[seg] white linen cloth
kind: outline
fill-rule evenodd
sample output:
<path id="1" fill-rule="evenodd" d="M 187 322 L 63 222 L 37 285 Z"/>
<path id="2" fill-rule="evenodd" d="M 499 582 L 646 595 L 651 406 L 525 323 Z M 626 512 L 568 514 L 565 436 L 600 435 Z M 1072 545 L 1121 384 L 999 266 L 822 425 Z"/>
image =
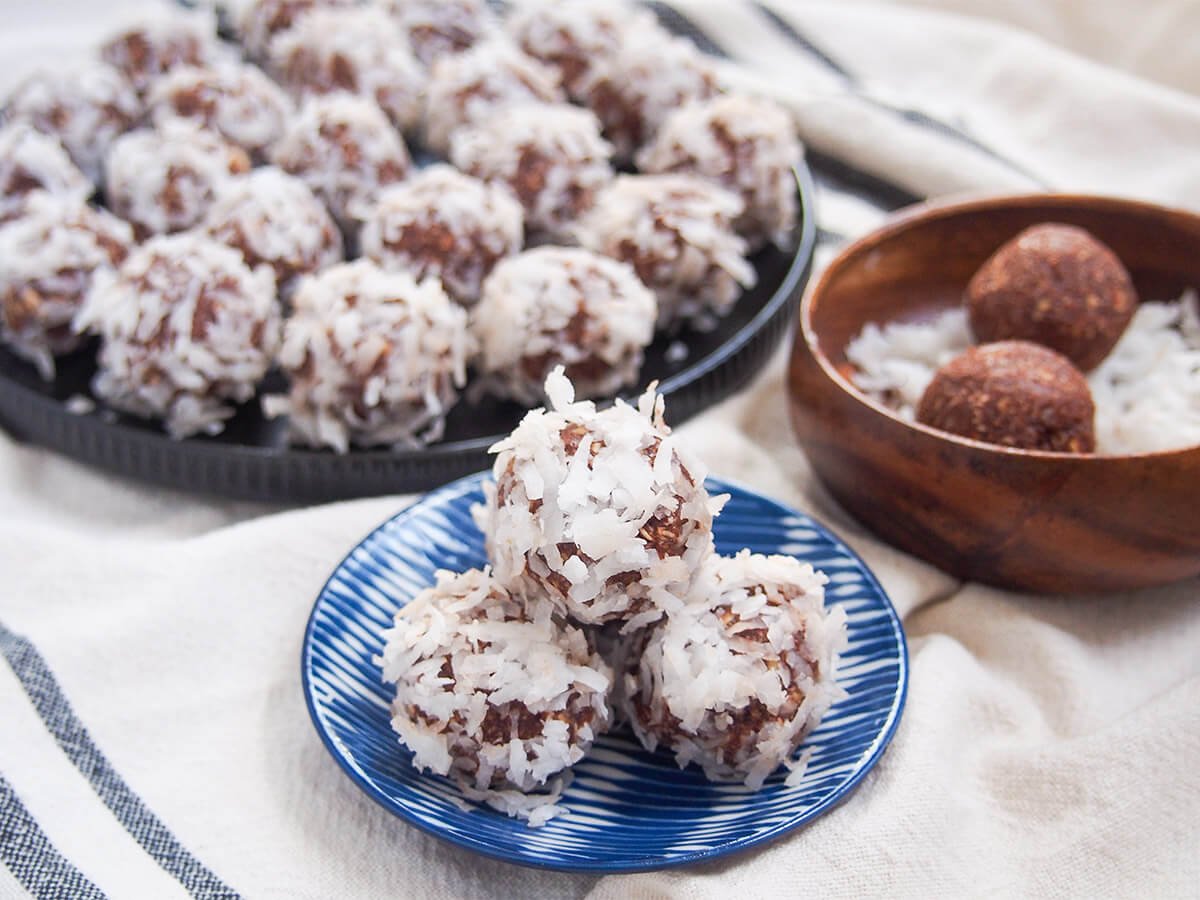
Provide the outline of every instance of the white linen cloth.
<path id="1" fill-rule="evenodd" d="M 829 525 L 866 558 L 904 618 L 912 662 L 907 707 L 892 746 L 846 802 L 778 842 L 718 862 L 654 873 L 601 878 L 521 869 L 461 851 L 395 819 L 362 794 L 327 755 L 307 716 L 299 684 L 299 648 L 306 617 L 325 578 L 357 540 L 412 499 L 397 495 L 293 510 L 189 496 L 117 479 L 0 434 L 0 720 L 0 858 L 0 897 L 48 896 L 313 898 L 460 897 L 996 896 L 1163 897 L 1200 895 L 1200 585 L 1195 579 L 1158 589 L 1101 597 L 1027 596 L 962 583 L 879 542 L 845 514 L 815 480 L 787 424 L 782 351 L 751 387 L 679 428 L 712 470 L 796 506 Z M 770 3 L 793 37 L 752 3 L 691 1 L 673 4 L 728 54 L 727 75 L 789 103 L 809 148 L 920 195 L 1041 189 L 1113 193 L 1200 209 L 1200 4 L 1054 0 Z M 73 0 L 6 2 L 0 40 L 0 90 L 38 65 L 54 65 L 100 40 L 116 19 L 110 5 Z M 842 240 L 867 232 L 882 216 L 879 207 L 826 179 L 817 196 L 824 262 Z M 11 860 L 43 860 L 35 872 Z"/>

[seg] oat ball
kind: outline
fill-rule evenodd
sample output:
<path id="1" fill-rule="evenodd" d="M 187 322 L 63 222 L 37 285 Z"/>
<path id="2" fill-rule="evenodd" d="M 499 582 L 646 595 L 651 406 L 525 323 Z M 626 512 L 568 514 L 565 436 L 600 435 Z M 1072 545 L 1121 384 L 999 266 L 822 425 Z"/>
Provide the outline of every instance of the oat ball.
<path id="1" fill-rule="evenodd" d="M 64 71 L 40 72 L 23 81 L 9 97 L 5 110 L 7 120 L 27 122 L 38 131 L 58 138 L 73 161 L 93 183 L 100 183 L 103 156 L 115 138 L 132 127 L 142 113 L 142 104 L 133 88 L 114 67 L 102 63 L 92 63 L 83 67 Z"/>
<path id="2" fill-rule="evenodd" d="M 918 402 L 915 417 L 921 424 L 973 439 L 1009 447 L 1058 452 L 1091 453 L 1095 448 L 1093 399 L 1086 378 L 1064 356 L 1039 344 L 1025 341 L 1005 341 L 972 347 L 939 368 Z"/>
<path id="3" fill-rule="evenodd" d="M 509 105 L 478 125 L 459 128 L 451 137 L 450 159 L 457 167 L 489 182 L 501 182 L 509 187 L 524 207 L 526 225 L 530 232 L 557 240 L 566 237 L 569 225 L 592 206 L 596 193 L 612 180 L 611 147 L 601 136 L 597 118 L 587 110 L 563 104 L 536 104 Z"/>
<path id="4" fill-rule="evenodd" d="M 363 225 L 360 235 L 361 253 L 385 269 L 406 271 L 419 280 L 432 276 L 440 280 L 448 295 L 462 306 L 469 307 L 478 302 L 482 282 L 498 261 L 520 251 L 523 240 L 523 212 L 519 203 L 502 187 L 485 183 L 444 164 L 434 164 L 420 171 L 406 181 L 383 190 Z"/>
<path id="5" fill-rule="evenodd" d="M 487 38 L 497 27 L 496 19 L 484 0 L 384 0 L 384 4 L 396 20 L 407 37 L 413 53 L 422 65 L 428 68 L 440 57 L 461 53 Z"/>
<path id="6" fill-rule="evenodd" d="M 201 129 L 186 120 L 172 119 L 153 129 L 141 129 L 126 133 L 115 141 L 105 159 L 104 170 L 105 199 L 111 210 L 131 223 L 139 240 L 151 235 L 182 231 L 199 223 L 206 214 L 222 184 L 232 176 L 249 172 L 251 163 L 245 151 L 212 132 Z"/>
<path id="7" fill-rule="evenodd" d="M 478 44 L 463 53 L 438 59 L 431 68 L 426 97 L 424 132 L 427 145 L 438 154 L 448 153 L 451 133 L 460 126 L 478 122 L 506 105 L 536 102 L 562 102 L 566 99 L 554 71 L 522 53 L 513 45 L 503 39 L 492 39 Z"/>
<path id="8" fill-rule="evenodd" d="M 575 401 L 571 384 L 558 368 L 546 380 L 551 408 L 531 410 L 509 436 L 493 446 L 495 483 L 485 486 L 486 501 L 475 511 L 497 579 L 522 596 L 545 596 L 573 620 L 591 625 L 619 621 L 627 632 L 658 619 L 663 613 L 683 607 L 701 562 L 713 553 L 712 521 L 727 497 L 710 497 L 704 486 L 705 468 L 677 439 L 663 421 L 663 403 L 652 385 L 634 407 L 622 401 L 600 412 L 591 401 Z"/>
<path id="9" fill-rule="evenodd" d="M 1138 297 L 1128 272 L 1113 252 L 1084 229 L 1066 224 L 1046 223 L 1029 227 L 999 248 L 974 274 L 964 295 L 971 330 L 979 341 L 1027 340 L 1037 342 L 1063 354 L 1085 373 L 1099 364 L 1118 342 L 1137 309 Z"/>
<path id="10" fill-rule="evenodd" d="M 270 68 L 297 99 L 341 91 L 373 98 L 401 131 L 413 130 L 420 122 L 426 73 L 412 55 L 398 26 L 386 11 L 376 6 L 316 8 L 299 16 L 287 30 L 276 35 L 270 46 Z"/>
<path id="11" fill-rule="evenodd" d="M 31 194 L 41 192 L 84 200 L 93 193 L 94 186 L 72 161 L 57 138 L 39 132 L 26 122 L 12 122 L 0 127 L 0 225 L 19 217 L 26 208 Z"/>
<path id="12" fill-rule="evenodd" d="M 452 777 L 467 795 L 537 825 L 563 810 L 552 806 L 562 787 L 561 773 L 580 760 L 612 719 L 606 696 L 613 680 L 611 671 L 595 652 L 583 630 L 563 621 L 548 601 L 537 596 L 519 599 L 511 595 L 485 571 L 471 570 L 460 574 L 438 572 L 436 585 L 421 592 L 398 612 L 380 657 L 384 681 L 396 685 L 391 724 L 413 755 L 414 766 Z M 541 788 L 549 793 L 527 794 Z"/>
<path id="13" fill-rule="evenodd" d="M 466 364 L 471 348 L 464 310 L 452 302 L 434 279 L 419 283 L 406 273 L 385 271 L 367 259 L 333 266 L 300 281 L 292 298 L 293 312 L 286 322 L 279 362 L 291 382 L 288 396 L 269 399 L 264 408 L 269 415 L 288 414 L 291 439 L 296 442 L 346 452 L 351 445 L 417 447 L 439 438 L 443 430 L 445 417 L 466 381 Z"/>
<path id="14" fill-rule="evenodd" d="M 476 363 L 490 391 L 526 404 L 542 402 L 544 379 L 556 365 L 564 366 L 580 397 L 608 396 L 636 383 L 645 348 L 652 341 L 657 311 L 655 295 L 640 282 L 630 266 L 583 249 L 547 246 L 521 252 L 498 263 L 483 284 L 480 301 L 472 310 L 471 327 L 480 348 Z"/>
<path id="15" fill-rule="evenodd" d="M 596 67 L 615 56 L 621 45 L 639 33 L 654 33 L 665 39 L 667 35 L 653 14 L 641 7 L 617 0 L 522 0 L 506 18 L 506 28 L 511 37 L 526 54 L 556 69 L 570 98 L 578 102 L 584 99 L 583 87 Z"/>
<path id="16" fill-rule="evenodd" d="M 98 269 L 112 269 L 122 263 L 133 244 L 133 231 L 127 223 L 104 211 L 94 209 L 77 197 L 61 197 L 36 191 L 22 216 L 0 229 L 0 341 L 10 346 L 18 355 L 34 363 L 43 379 L 52 380 L 55 372 L 54 357 L 76 350 L 83 341 L 70 327 Z"/>
<path id="17" fill-rule="evenodd" d="M 95 397 L 124 412 L 161 420 L 169 436 L 178 439 L 201 433 L 218 434 L 234 411 L 233 405 L 249 400 L 271 364 L 279 342 L 280 319 L 273 276 L 268 266 L 251 271 L 238 252 L 198 232 L 155 237 L 133 250 L 116 272 L 98 271 L 74 325 L 100 336 L 102 342 L 91 387 Z"/>
<path id="18" fill-rule="evenodd" d="M 358 6 L 358 0 L 242 0 L 233 18 L 234 32 L 247 57 L 261 63 L 267 62 L 271 43 L 275 36 L 291 27 L 296 20 L 305 13 L 315 9 L 352 8 Z"/>
<path id="19" fill-rule="evenodd" d="M 771 101 L 733 93 L 685 106 L 667 116 L 653 141 L 636 154 L 639 170 L 652 173 L 679 172 L 708 177 L 741 196 L 745 209 L 735 222 L 735 229 L 747 239 L 752 251 L 771 241 L 781 248 L 790 244 L 798 213 L 796 170 L 802 159 L 802 149 L 789 113 Z"/>
<path id="20" fill-rule="evenodd" d="M 711 557 L 705 564 L 694 593 L 694 604 L 666 618 L 632 639 L 635 645 L 618 674 L 618 700 L 637 737 L 650 750 L 662 747 L 670 751 L 681 768 L 695 762 L 711 781 L 741 781 L 756 790 L 768 776 L 784 764 L 801 774 L 804 759 L 788 764 L 795 750 L 842 693 L 834 681 L 836 658 L 845 641 L 845 612 L 840 608 L 826 610 L 823 603 L 825 576 L 792 557 L 758 555 L 745 550 L 733 557 Z"/>
<path id="21" fill-rule="evenodd" d="M 118 70 L 139 95 L 144 95 L 160 77 L 180 66 L 205 66 L 229 57 L 216 38 L 216 19 L 210 10 L 184 10 L 177 6 L 170 10 L 163 9 L 156 14 L 145 16 L 129 27 L 109 38 L 100 48 L 101 59 Z"/>
<path id="22" fill-rule="evenodd" d="M 583 246 L 632 265 L 641 281 L 657 294 L 658 305 L 657 327 L 672 331 L 687 322 L 701 330 L 711 330 L 739 299 L 742 289 L 755 285 L 756 272 L 746 259 L 746 242 L 734 232 L 733 223 L 742 208 L 740 197 L 708 181 L 691 175 L 622 175 L 598 195 L 594 209 L 579 222 L 574 234 Z"/>
<path id="23" fill-rule="evenodd" d="M 405 142 L 373 99 L 345 93 L 335 93 L 313 97 L 306 101 L 270 153 L 271 161 L 284 170 L 301 178 L 326 205 L 342 227 L 353 231 L 369 211 L 381 189 L 406 177 L 412 165 Z"/>
<path id="24" fill-rule="evenodd" d="M 266 263 L 273 270 L 280 295 L 289 297 L 299 276 L 318 271 L 343 260 L 342 236 L 328 211 L 303 181 L 271 165 L 252 170 L 247 175 L 227 180 L 221 187 L 203 222 L 203 228 L 214 239 L 239 251 L 251 269 Z"/>
<path id="25" fill-rule="evenodd" d="M 293 111 L 291 101 L 279 86 L 253 65 L 229 61 L 206 68 L 179 67 L 160 79 L 149 92 L 147 101 L 153 123 L 160 126 L 174 118 L 189 120 L 199 127 L 213 131 L 244 150 L 256 159 L 263 159 L 268 148 L 280 135 Z"/>
<path id="26" fill-rule="evenodd" d="M 591 70 L 580 81 L 578 90 L 583 102 L 597 115 L 602 124 L 605 137 L 614 145 L 617 163 L 631 162 L 637 149 L 651 139 L 670 113 L 687 103 L 714 97 L 719 91 L 715 70 L 711 62 L 688 39 L 663 34 L 658 28 L 648 31 L 638 30 L 626 37 L 616 54 Z"/>

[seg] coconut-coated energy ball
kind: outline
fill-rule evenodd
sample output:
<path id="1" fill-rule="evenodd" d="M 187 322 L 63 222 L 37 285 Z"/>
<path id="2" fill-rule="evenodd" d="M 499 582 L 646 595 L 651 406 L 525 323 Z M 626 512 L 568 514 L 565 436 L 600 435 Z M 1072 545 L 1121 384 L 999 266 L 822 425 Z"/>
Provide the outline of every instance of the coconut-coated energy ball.
<path id="1" fill-rule="evenodd" d="M 271 267 L 281 296 L 289 296 L 297 279 L 342 261 L 344 257 L 342 235 L 326 208 L 303 181 L 273 166 L 262 166 L 243 176 L 230 179 L 222 185 L 204 220 L 203 228 L 213 238 L 239 251 L 252 269 L 264 264 Z"/>
<path id="2" fill-rule="evenodd" d="M 414 54 L 421 64 L 429 69 L 438 58 L 464 52 L 492 35 L 498 27 L 497 20 L 485 0 L 382 0 L 406 36 Z"/>
<path id="3" fill-rule="evenodd" d="M 94 209 L 77 197 L 62 197 L 36 191 L 22 216 L 0 229 L 0 340 L 21 356 L 34 363 L 45 380 L 54 378 L 54 357 L 77 349 L 83 340 L 72 328 L 72 322 L 98 270 L 115 268 L 123 262 L 135 240 L 130 225 L 105 211 Z"/>
<path id="4" fill-rule="evenodd" d="M 747 549 L 732 557 L 712 557 L 705 562 L 690 604 L 635 636 L 617 675 L 619 704 L 638 738 L 649 749 L 669 749 L 681 768 L 695 762 L 712 781 L 740 781 L 757 790 L 771 773 L 788 762 L 803 739 L 842 694 L 833 678 L 837 655 L 845 639 L 845 614 L 839 607 L 827 611 L 823 604 L 825 576 L 790 556 L 751 554 Z"/>
<path id="5" fill-rule="evenodd" d="M 469 308 L 479 301 L 482 282 L 498 261 L 520 251 L 525 230 L 522 206 L 502 186 L 485 183 L 444 164 L 433 164 L 421 170 L 408 179 L 383 191 L 364 222 L 360 236 L 361 253 L 385 269 L 406 271 L 419 280 L 429 277 L 438 278 L 449 295 L 459 304 Z"/>
<path id="6" fill-rule="evenodd" d="M 692 175 L 621 175 L 598 195 L 593 209 L 579 222 L 573 233 L 583 246 L 632 265 L 641 281 L 656 293 L 658 304 L 657 327 L 673 331 L 687 321 L 700 330 L 711 330 L 739 299 L 742 289 L 754 286 L 757 275 L 752 265 L 746 259 L 746 242 L 734 232 L 733 223 L 742 209 L 740 197 L 711 182 Z"/>
<path id="7" fill-rule="evenodd" d="M 17 218 L 24 212 L 33 194 L 42 192 L 85 201 L 93 192 L 94 186 L 72 161 L 57 138 L 38 132 L 25 122 L 13 122 L 0 127 L 0 225 Z"/>
<path id="8" fill-rule="evenodd" d="M 207 66 L 231 55 L 216 39 L 216 18 L 209 9 L 185 10 L 174 4 L 170 10 L 164 7 L 142 17 L 105 41 L 100 48 L 101 59 L 119 71 L 126 80 L 143 97 L 156 81 L 168 72 L 183 66 Z"/>
<path id="9" fill-rule="evenodd" d="M 971 347 L 937 370 L 918 403 L 915 416 L 918 422 L 951 433 L 999 445 L 1034 450 L 1082 453 L 1095 451 L 1094 419 L 1095 407 L 1088 383 L 1080 371 L 1064 356 L 1041 345 L 1026 341 L 1003 341 Z"/>
<path id="10" fill-rule="evenodd" d="M 466 379 L 466 363 L 471 351 L 465 311 L 451 300 L 433 278 L 418 283 L 408 273 L 384 271 L 368 259 L 333 266 L 300 281 L 292 298 L 293 311 L 286 323 L 278 362 L 291 382 L 286 397 L 268 397 L 264 408 L 269 415 L 288 414 L 290 436 L 294 442 L 346 452 L 352 444 L 360 446 L 391 445 L 415 447 L 441 437 L 447 411 L 453 406 Z"/>
<path id="11" fill-rule="evenodd" d="M 280 87 L 255 66 L 234 61 L 225 61 L 206 67 L 178 67 L 158 80 L 148 93 L 147 102 L 153 122 L 160 126 L 170 119 L 184 119 L 218 134 L 228 141 L 242 148 L 255 159 L 263 159 L 268 148 L 281 134 L 293 110 L 291 101 Z"/>
<path id="12" fill-rule="evenodd" d="M 1037 342 L 1061 353 L 1085 373 L 1100 363 L 1117 343 L 1135 313 L 1139 299 L 1126 269 L 1111 249 L 1078 226 L 1046 222 L 1026 229 L 1000 247 L 979 269 L 968 284 L 965 299 L 971 330 L 980 342 L 1024 340 Z"/>
<path id="13" fill-rule="evenodd" d="M 451 133 L 461 126 L 480 122 L 506 105 L 537 102 L 556 103 L 566 99 L 555 71 L 527 56 L 506 40 L 498 38 L 478 43 L 466 52 L 438 59 L 431 68 L 426 100 L 424 134 L 427 145 L 437 153 L 444 154 L 449 150 Z"/>
<path id="14" fill-rule="evenodd" d="M 613 676 L 582 629 L 564 621 L 549 601 L 539 597 L 517 598 L 504 589 L 487 571 L 471 570 L 458 574 L 440 571 L 436 584 L 420 593 L 397 613 L 380 658 L 385 682 L 396 684 L 391 724 L 413 755 L 414 766 L 452 777 L 469 796 L 538 825 L 560 811 L 552 806 L 561 788 L 560 774 L 583 757 L 595 739 L 609 727 L 611 715 L 607 697 Z M 550 794 L 526 794 L 547 787 Z"/>
<path id="15" fill-rule="evenodd" d="M 326 205 L 342 227 L 352 231 L 369 211 L 381 189 L 404 179 L 411 169 L 411 158 L 403 139 L 374 100 L 353 94 L 334 93 L 312 97 L 306 101 L 270 154 L 271 161 L 285 171 L 301 178 Z"/>
<path id="16" fill-rule="evenodd" d="M 115 140 L 105 160 L 104 169 L 105 198 L 110 209 L 131 223 L 139 240 L 151 235 L 182 231 L 200 223 L 224 182 L 232 176 L 249 172 L 252 163 L 245 151 L 216 134 L 198 127 L 187 120 L 169 119 L 156 128 L 131 131 Z"/>
<path id="17" fill-rule="evenodd" d="M 358 5 L 359 0 L 241 0 L 233 18 L 234 32 L 247 57 L 261 64 L 268 60 L 270 47 L 275 36 L 291 27 L 300 16 L 314 9 L 351 8 Z"/>
<path id="18" fill-rule="evenodd" d="M 627 264 L 578 248 L 543 246 L 501 260 L 484 282 L 479 303 L 472 309 L 471 328 L 480 348 L 475 363 L 491 392 L 528 404 L 543 400 L 543 383 L 553 367 L 562 365 L 580 397 L 607 396 L 636 383 L 644 351 L 653 338 L 657 309 L 655 297 Z"/>
<path id="19" fill-rule="evenodd" d="M 22 82 L 9 97 L 5 109 L 6 120 L 26 122 L 38 131 L 58 138 L 73 161 L 93 183 L 100 183 L 103 157 L 114 139 L 132 127 L 142 113 L 142 104 L 135 90 L 115 68 L 104 63 L 92 62 L 78 68 L 39 72 Z"/>
<path id="20" fill-rule="evenodd" d="M 505 22 L 508 33 L 526 54 L 558 70 L 563 84 L 572 101 L 583 102 L 583 87 L 595 69 L 613 57 L 621 46 L 639 32 L 666 35 L 653 14 L 644 8 L 619 0 L 523 0 L 515 5 Z"/>
<path id="21" fill-rule="evenodd" d="M 741 196 L 744 210 L 735 221 L 735 229 L 746 238 L 752 251 L 771 241 L 782 248 L 790 244 L 798 213 L 796 169 L 804 155 L 791 117 L 783 108 L 768 100 L 739 94 L 729 94 L 686 105 L 667 116 L 653 141 L 637 153 L 638 170 L 651 173 L 680 172 L 707 177 Z"/>
<path id="22" fill-rule="evenodd" d="M 317 8 L 300 15 L 288 29 L 276 35 L 270 46 L 270 69 L 298 99 L 341 91 L 373 98 L 401 132 L 414 129 L 420 121 L 426 73 L 413 56 L 398 26 L 384 9 L 374 6 Z"/>
<path id="23" fill-rule="evenodd" d="M 273 361 L 279 341 L 280 319 L 273 274 L 267 266 L 251 271 L 238 252 L 196 231 L 152 238 L 133 250 L 116 272 L 98 271 L 74 327 L 100 335 L 101 345 L 91 386 L 94 395 L 114 408 L 140 416 L 161 420 L 172 438 L 219 433 L 237 404 L 249 400 Z"/>
<path id="24" fill-rule="evenodd" d="M 583 103 L 599 117 L 605 137 L 613 144 L 617 163 L 627 163 L 633 159 L 636 150 L 651 139 L 670 113 L 687 103 L 714 97 L 719 90 L 715 69 L 710 61 L 686 38 L 664 35 L 658 28 L 630 33 L 614 55 L 592 69 L 580 80 L 578 91 Z"/>
<path id="25" fill-rule="evenodd" d="M 563 104 L 513 104 L 500 110 L 476 126 L 459 128 L 451 137 L 450 158 L 457 167 L 477 177 L 506 185 L 522 203 L 527 228 L 533 233 L 560 239 L 567 235 L 570 224 L 591 207 L 597 193 L 615 177 L 610 160 L 612 148 L 601 136 L 598 119 L 588 110 Z"/>
<path id="26" fill-rule="evenodd" d="M 495 484 L 485 487 L 486 501 L 478 508 L 477 517 L 497 580 L 523 596 L 546 596 L 570 618 L 588 625 L 619 621 L 628 632 L 683 606 L 702 562 L 713 553 L 712 522 L 726 497 L 710 497 L 704 486 L 705 468 L 664 424 L 662 399 L 651 386 L 634 407 L 621 400 L 601 411 L 591 401 L 575 401 L 571 384 L 558 368 L 546 380 L 549 408 L 531 410 L 512 433 L 493 447 Z"/>

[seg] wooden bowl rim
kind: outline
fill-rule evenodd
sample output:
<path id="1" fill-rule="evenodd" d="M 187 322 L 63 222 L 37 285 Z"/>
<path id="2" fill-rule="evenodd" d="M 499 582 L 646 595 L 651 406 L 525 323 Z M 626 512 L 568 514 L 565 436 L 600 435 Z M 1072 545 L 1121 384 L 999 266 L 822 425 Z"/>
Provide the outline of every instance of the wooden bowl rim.
<path id="1" fill-rule="evenodd" d="M 854 400 L 892 422 L 931 438 L 959 445 L 976 452 L 1051 461 L 1077 460 L 1088 465 L 1098 465 L 1113 461 L 1163 459 L 1200 455 L 1200 445 L 1141 453 L 1107 454 L 1048 451 L 1003 446 L 953 434 L 903 418 L 859 389 L 836 369 L 822 351 L 811 321 L 811 307 L 838 274 L 876 246 L 925 222 L 997 209 L 1018 208 L 1034 205 L 1071 209 L 1083 206 L 1116 212 L 1139 211 L 1143 213 L 1190 219 L 1200 228 L 1200 215 L 1182 208 L 1117 196 L 1047 192 L 1019 194 L 984 194 L 974 193 L 918 202 L 891 213 L 878 227 L 847 245 L 829 262 L 800 302 L 798 328 L 812 357 L 831 382 Z"/>

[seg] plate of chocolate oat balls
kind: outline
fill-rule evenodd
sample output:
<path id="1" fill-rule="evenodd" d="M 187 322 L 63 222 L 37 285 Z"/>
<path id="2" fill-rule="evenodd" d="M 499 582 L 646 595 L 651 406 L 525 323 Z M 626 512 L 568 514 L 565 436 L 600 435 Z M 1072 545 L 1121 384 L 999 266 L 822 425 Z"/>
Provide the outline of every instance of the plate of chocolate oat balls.
<path id="1" fill-rule="evenodd" d="M 218 18 L 211 10 L 169 8 L 121 27 L 90 56 L 28 77 L 5 98 L 0 138 L 0 422 L 11 434 L 121 474 L 186 490 L 258 500 L 300 502 L 425 489 L 486 466 L 486 449 L 540 402 L 546 373 L 561 364 L 581 396 L 608 403 L 656 379 L 680 421 L 748 382 L 788 329 L 810 271 L 815 234 L 811 181 L 790 115 L 769 100 L 723 89 L 713 60 L 641 7 L 614 3 L 520 3 L 500 17 L 483 2 L 247 0 Z"/>

